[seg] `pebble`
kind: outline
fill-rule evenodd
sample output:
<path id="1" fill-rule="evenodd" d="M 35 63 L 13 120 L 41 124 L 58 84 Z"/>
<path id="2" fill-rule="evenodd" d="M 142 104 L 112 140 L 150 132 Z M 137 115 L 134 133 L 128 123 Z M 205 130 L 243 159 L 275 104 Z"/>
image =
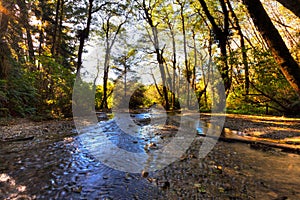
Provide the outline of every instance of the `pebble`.
<path id="1" fill-rule="evenodd" d="M 149 172 L 143 170 L 141 174 L 141 175 L 143 178 L 147 178 L 149 174 Z"/>

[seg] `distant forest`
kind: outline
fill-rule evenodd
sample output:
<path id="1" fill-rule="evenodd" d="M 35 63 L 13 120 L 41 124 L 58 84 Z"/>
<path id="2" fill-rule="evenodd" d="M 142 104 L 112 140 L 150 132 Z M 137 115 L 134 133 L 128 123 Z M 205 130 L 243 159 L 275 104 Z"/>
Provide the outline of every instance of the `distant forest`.
<path id="1" fill-rule="evenodd" d="M 95 110 L 109 111 L 119 99 L 114 93 L 120 94 L 129 99 L 129 107 L 133 109 L 149 107 L 157 103 L 170 111 L 182 108 L 183 102 L 187 108 L 196 108 L 203 112 L 212 110 L 212 104 L 217 104 L 226 99 L 226 112 L 257 114 L 281 114 L 297 115 L 300 111 L 300 0 L 176 0 L 123 0 L 119 1 L 83 0 L 0 0 L 0 117 L 28 117 L 46 119 L 68 117 L 72 117 L 72 95 L 75 78 L 90 92 L 95 92 Z M 93 66 L 87 66 L 92 47 L 100 52 Z M 152 79 L 152 84 L 145 84 L 139 76 L 140 72 L 147 72 Z M 86 74 L 92 77 L 92 81 L 85 81 Z M 93 67 L 92 74 L 87 69 Z M 220 74 L 218 79 L 215 74 Z"/>

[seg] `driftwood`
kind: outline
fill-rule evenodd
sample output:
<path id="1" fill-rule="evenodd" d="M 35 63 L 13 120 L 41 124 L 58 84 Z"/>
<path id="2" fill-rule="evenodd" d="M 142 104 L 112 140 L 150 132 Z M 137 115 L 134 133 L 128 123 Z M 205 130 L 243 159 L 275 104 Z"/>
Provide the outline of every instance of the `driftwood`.
<path id="1" fill-rule="evenodd" d="M 213 136 L 207 135 L 199 135 L 203 137 L 208 137 L 219 141 L 235 143 L 233 142 L 236 142 L 248 144 L 253 148 L 261 149 L 276 148 L 280 149 L 285 152 L 288 152 L 300 154 L 300 145 L 296 145 L 284 143 L 280 143 L 280 141 L 264 138 L 260 138 L 248 136 L 243 135 L 243 136 L 233 133 L 228 133 L 228 130 L 225 130 L 220 137 Z"/>
<path id="2" fill-rule="evenodd" d="M 238 142 L 243 143 L 250 144 L 250 147 L 254 148 L 263 149 L 267 149 L 268 147 L 273 148 L 277 148 L 281 149 L 285 152 L 288 152 L 300 154 L 300 147 L 295 147 L 295 145 L 285 144 L 278 143 L 274 143 L 262 140 L 251 140 L 239 138 L 231 138 L 222 137 L 218 138 L 219 141 L 230 142 Z"/>

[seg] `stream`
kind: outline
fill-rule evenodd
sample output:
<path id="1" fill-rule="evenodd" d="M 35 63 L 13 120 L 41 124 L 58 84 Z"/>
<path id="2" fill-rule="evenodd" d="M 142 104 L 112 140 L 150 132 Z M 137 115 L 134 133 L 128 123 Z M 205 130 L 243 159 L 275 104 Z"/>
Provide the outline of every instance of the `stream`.
<path id="1" fill-rule="evenodd" d="M 0 199 L 166 199 L 165 193 L 161 187 L 152 183 L 146 178 L 142 177 L 141 173 L 125 172 L 110 167 L 98 160 L 93 149 L 101 152 L 105 151 L 105 144 L 103 147 L 103 137 L 107 138 L 116 146 L 127 151 L 140 154 L 135 158 L 137 162 L 148 157 L 146 146 L 152 143 L 158 148 L 170 142 L 173 135 L 159 126 L 155 127 L 149 123 L 151 116 L 146 114 L 132 114 L 132 117 L 140 127 L 136 136 L 125 134 L 118 126 L 114 119 L 99 122 L 97 126 L 91 127 L 83 134 L 73 137 L 66 137 L 60 140 L 34 140 L 6 143 L 0 143 Z M 226 155 L 240 166 L 234 169 L 245 175 L 247 179 L 260 182 L 253 191 L 257 191 L 254 197 L 261 199 L 274 199 L 280 197 L 286 197 L 290 199 L 300 199 L 300 155 L 279 152 L 268 152 L 252 149 L 246 144 L 219 142 Z M 177 120 L 168 120 L 165 125 L 172 131 L 176 132 Z M 230 160 L 225 161 L 224 166 L 231 166 Z M 150 172 L 149 176 L 155 176 L 155 172 Z M 151 166 L 141 166 L 141 170 L 146 168 Z M 211 151 L 219 151 L 218 147 Z M 100 130 L 103 134 L 97 134 Z"/>

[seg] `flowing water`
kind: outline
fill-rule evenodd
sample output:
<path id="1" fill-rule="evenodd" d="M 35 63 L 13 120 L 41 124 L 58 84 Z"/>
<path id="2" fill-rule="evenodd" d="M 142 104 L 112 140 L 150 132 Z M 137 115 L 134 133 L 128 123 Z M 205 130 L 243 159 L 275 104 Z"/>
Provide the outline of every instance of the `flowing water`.
<path id="1" fill-rule="evenodd" d="M 34 140 L 18 142 L 0 143 L 0 199 L 16 199 L 20 198 L 27 199 L 165 199 L 161 188 L 157 187 L 145 178 L 141 177 L 141 173 L 130 173 L 117 170 L 106 165 L 97 158 L 93 149 L 103 153 L 103 137 L 108 138 L 111 143 L 120 148 L 133 153 L 140 153 L 134 159 L 138 162 L 147 158 L 148 149 L 144 148 L 151 143 L 156 144 L 158 147 L 171 141 L 172 135 L 164 134 L 156 127 L 150 123 L 151 119 L 151 115 L 147 114 L 132 114 L 132 118 L 141 126 L 136 135 L 129 135 L 124 133 L 118 126 L 114 119 L 100 122 L 97 126 L 89 127 L 84 134 L 74 137 L 68 137 L 58 141 L 48 140 Z M 293 154 L 273 154 L 251 149 L 247 145 L 241 144 L 233 144 L 223 143 L 232 151 L 239 155 L 242 160 L 238 160 L 242 165 L 247 166 L 239 169 L 244 173 L 249 175 L 249 179 L 255 177 L 255 180 L 262 180 L 268 183 L 268 187 L 264 187 L 267 195 L 276 197 L 276 194 L 292 192 L 291 197 L 300 197 L 299 186 L 300 188 L 300 156 Z M 177 124 L 176 120 L 170 120 L 165 123 L 175 132 Z M 257 196 L 263 198 L 265 194 L 263 193 L 264 189 L 261 189 Z M 141 169 L 146 168 L 151 166 L 141 166 Z M 270 188 L 278 188 L 273 190 L 270 193 Z M 280 183 L 280 187 L 275 185 Z M 155 161 L 157 158 L 151 158 Z"/>

